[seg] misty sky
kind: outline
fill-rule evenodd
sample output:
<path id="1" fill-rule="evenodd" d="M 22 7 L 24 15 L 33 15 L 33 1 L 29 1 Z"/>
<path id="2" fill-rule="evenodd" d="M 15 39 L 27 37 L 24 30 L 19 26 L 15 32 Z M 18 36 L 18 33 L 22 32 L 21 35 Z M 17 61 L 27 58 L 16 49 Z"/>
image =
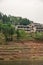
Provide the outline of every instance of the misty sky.
<path id="1" fill-rule="evenodd" d="M 8 15 L 10 14 L 16 16 L 18 16 L 30 19 L 31 20 L 38 23 L 41 22 L 39 23 L 43 23 L 43 0 L 0 0 L 0 12 L 1 12 Z"/>

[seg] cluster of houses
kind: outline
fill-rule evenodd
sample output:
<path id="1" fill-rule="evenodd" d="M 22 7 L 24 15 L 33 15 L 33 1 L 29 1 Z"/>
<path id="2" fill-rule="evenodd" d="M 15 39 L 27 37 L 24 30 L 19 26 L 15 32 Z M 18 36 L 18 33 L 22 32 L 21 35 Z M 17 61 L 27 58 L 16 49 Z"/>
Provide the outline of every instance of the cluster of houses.
<path id="1" fill-rule="evenodd" d="M 28 25 L 18 25 L 17 24 L 16 29 L 22 30 L 24 30 L 28 33 L 33 32 L 43 32 L 43 24 L 37 23 L 32 23 Z"/>

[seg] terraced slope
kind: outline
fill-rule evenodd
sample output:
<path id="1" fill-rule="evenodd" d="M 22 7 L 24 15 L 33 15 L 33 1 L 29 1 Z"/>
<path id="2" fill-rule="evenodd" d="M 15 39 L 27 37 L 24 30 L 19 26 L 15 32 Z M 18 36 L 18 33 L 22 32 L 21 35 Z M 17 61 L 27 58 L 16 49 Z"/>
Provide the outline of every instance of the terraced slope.
<path id="1" fill-rule="evenodd" d="M 20 60 L 18 61 L 23 60 L 34 60 L 32 59 L 37 60 L 43 60 L 43 43 L 30 42 L 27 42 L 23 43 L 16 43 L 13 45 L 0 45 L 0 60 L 8 61 L 11 60 Z"/>

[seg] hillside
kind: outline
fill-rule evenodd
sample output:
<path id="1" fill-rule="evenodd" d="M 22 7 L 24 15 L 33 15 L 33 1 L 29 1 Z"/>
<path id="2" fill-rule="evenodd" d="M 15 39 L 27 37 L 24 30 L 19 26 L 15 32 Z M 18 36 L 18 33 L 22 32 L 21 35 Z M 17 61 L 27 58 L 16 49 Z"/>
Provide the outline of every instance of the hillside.
<path id="1" fill-rule="evenodd" d="M 29 20 L 30 19 L 20 17 L 10 16 L 12 15 L 8 16 L 1 13 L 0 14 L 0 64 L 3 64 L 5 61 L 6 65 L 8 61 L 8 65 L 9 65 L 9 63 L 12 65 L 14 63 L 16 65 L 17 62 L 19 64 L 20 62 L 20 65 L 22 65 L 22 62 L 25 63 L 23 65 L 28 65 L 30 62 L 30 65 L 42 65 L 43 61 L 43 32 L 42 31 L 40 32 L 41 31 L 32 32 L 28 33 L 24 31 L 26 30 L 21 29 L 23 30 L 19 29 L 21 30 L 15 29 L 15 26 L 19 24 L 21 25 L 24 25 L 25 26 L 30 24 L 34 22 Z M 37 24 L 38 29 L 41 25 Z M 43 24 L 42 26 L 41 28 L 43 29 L 42 27 L 43 27 Z M 32 27 L 34 27 L 33 25 Z M 36 26 L 36 23 L 35 24 Z"/>
<path id="2" fill-rule="evenodd" d="M 18 17 L 10 15 L 6 16 L 8 15 L 4 14 L 0 13 L 0 22 L 5 23 L 3 24 L 10 23 L 14 25 L 19 25 L 17 24 L 23 25 L 27 25 L 33 22 L 33 21 L 30 20 L 26 18 Z"/>
<path id="3" fill-rule="evenodd" d="M 21 42 L 18 43 L 10 42 L 15 44 L 11 45 L 13 44 L 7 45 L 0 45 L 0 60 L 8 61 L 12 60 L 17 61 L 18 60 L 19 61 L 23 60 L 22 61 L 35 60 L 43 60 L 43 43 L 42 45 L 43 42 L 39 43 L 41 42 L 30 41 L 29 42 L 19 43 Z"/>

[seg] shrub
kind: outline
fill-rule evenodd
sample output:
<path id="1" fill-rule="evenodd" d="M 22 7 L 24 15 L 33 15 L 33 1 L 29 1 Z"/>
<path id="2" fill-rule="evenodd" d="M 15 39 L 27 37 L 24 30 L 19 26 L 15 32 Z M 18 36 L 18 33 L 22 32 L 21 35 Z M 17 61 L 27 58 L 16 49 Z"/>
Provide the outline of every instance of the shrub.
<path id="1" fill-rule="evenodd" d="M 43 33 L 41 32 L 36 32 L 35 34 L 34 32 L 33 38 L 37 40 L 43 40 Z"/>

